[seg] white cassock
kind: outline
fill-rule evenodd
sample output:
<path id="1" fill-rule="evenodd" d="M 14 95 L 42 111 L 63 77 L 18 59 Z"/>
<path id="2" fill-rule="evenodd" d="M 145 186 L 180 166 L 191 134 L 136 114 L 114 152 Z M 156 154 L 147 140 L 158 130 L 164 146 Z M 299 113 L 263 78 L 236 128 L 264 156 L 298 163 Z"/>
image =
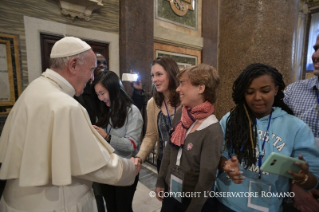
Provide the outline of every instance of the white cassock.
<path id="1" fill-rule="evenodd" d="M 106 184 L 121 185 L 129 185 L 133 183 L 135 178 L 135 168 L 133 163 L 114 154 L 113 149 L 99 134 L 92 126 L 87 112 L 73 97 L 75 91 L 71 84 L 60 75 L 52 70 L 48 69 L 28 86 L 16 102 L 7 119 L 0 140 L 0 161 L 2 165 L 0 172 L 0 179 L 8 179 L 0 205 L 0 212 L 23 212 L 27 211 L 38 212 L 49 211 L 62 212 L 78 212 L 83 211 L 92 212 L 97 211 L 95 200 L 91 187 L 92 181 Z"/>

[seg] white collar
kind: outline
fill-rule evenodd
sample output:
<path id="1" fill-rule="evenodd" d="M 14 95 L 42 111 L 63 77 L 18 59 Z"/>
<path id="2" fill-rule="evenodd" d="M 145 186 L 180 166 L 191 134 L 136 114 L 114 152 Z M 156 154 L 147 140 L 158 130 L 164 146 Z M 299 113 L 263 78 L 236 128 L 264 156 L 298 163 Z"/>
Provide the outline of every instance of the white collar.
<path id="1" fill-rule="evenodd" d="M 42 73 L 42 75 L 48 78 L 49 78 L 58 84 L 64 92 L 66 92 L 68 95 L 73 96 L 75 95 L 75 90 L 73 86 L 62 76 L 57 72 L 50 69 L 46 69 L 46 71 Z M 57 80 L 52 79 L 50 78 L 54 78 Z"/>
<path id="2" fill-rule="evenodd" d="M 54 76 L 63 82 L 68 86 L 73 89 L 74 89 L 72 85 L 62 76 L 57 72 L 52 70 L 53 69 L 46 69 L 46 73 L 47 72 L 52 75 Z"/>
<path id="3" fill-rule="evenodd" d="M 198 130 L 198 131 L 203 129 L 213 124 L 218 122 L 218 120 L 214 114 L 212 114 L 206 118 L 202 123 L 196 130 Z"/>
<path id="4" fill-rule="evenodd" d="M 196 130 L 197 131 L 201 130 L 213 124 L 218 122 L 218 120 L 214 114 L 212 114 L 206 118 Z M 187 136 L 197 122 L 199 120 L 196 120 L 190 127 L 187 131 L 186 136 Z"/>

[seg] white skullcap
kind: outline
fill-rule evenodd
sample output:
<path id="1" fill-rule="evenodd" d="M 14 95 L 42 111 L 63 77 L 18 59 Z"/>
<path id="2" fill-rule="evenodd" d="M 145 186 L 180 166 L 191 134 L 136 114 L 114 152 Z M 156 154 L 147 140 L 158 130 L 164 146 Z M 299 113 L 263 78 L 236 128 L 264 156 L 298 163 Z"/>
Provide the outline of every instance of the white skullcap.
<path id="1" fill-rule="evenodd" d="M 63 57 L 72 56 L 81 53 L 90 49 L 92 48 L 85 42 L 78 38 L 74 37 L 64 37 L 55 43 L 51 51 L 50 58 L 59 58 Z"/>

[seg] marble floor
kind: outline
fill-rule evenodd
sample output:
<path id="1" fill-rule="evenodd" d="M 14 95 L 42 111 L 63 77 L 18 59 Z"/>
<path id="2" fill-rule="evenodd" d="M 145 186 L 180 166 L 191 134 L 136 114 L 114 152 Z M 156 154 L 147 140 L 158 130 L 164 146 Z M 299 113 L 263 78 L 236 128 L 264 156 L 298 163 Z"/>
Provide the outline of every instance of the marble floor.
<path id="1" fill-rule="evenodd" d="M 157 176 L 157 174 L 156 167 L 148 163 L 144 163 L 142 168 L 140 171 L 139 181 L 133 200 L 133 211 L 136 212 L 159 212 L 161 208 L 161 202 L 156 199 L 156 197 L 150 197 L 150 192 L 155 191 L 155 187 Z"/>

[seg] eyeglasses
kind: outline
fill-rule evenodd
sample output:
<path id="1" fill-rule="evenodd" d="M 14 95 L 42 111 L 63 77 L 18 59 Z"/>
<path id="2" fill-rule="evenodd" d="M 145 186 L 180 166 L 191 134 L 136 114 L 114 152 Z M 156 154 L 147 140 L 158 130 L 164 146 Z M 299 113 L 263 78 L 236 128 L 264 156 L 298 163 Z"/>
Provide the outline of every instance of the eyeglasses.
<path id="1" fill-rule="evenodd" d="M 104 60 L 104 61 L 97 60 L 97 64 L 99 65 L 103 63 L 103 65 L 107 65 L 107 61 Z"/>

